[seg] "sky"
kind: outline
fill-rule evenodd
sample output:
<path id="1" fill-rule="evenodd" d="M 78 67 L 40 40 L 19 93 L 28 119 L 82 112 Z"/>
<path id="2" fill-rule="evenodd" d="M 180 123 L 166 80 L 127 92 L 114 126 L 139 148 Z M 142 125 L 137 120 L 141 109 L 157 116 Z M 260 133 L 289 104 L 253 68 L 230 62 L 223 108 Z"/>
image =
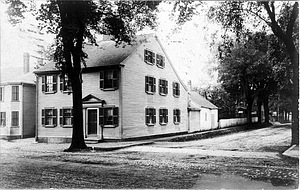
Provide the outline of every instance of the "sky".
<path id="1" fill-rule="evenodd" d="M 176 27 L 175 19 L 170 16 L 171 15 L 172 5 L 168 3 L 161 3 L 159 6 L 158 21 L 158 28 L 154 31 L 143 31 L 146 32 L 156 33 L 159 38 L 162 42 L 170 58 L 181 78 L 186 83 L 191 79 L 193 87 L 204 88 L 218 84 L 217 83 L 217 73 L 214 69 L 218 64 L 216 58 L 216 49 L 210 47 L 213 38 L 211 37 L 215 34 L 214 39 L 217 39 L 220 35 L 222 31 L 220 26 L 207 20 L 204 13 L 208 9 L 202 7 L 200 11 L 201 15 L 195 15 L 192 20 L 184 24 L 180 30 L 174 30 Z M 33 16 L 27 15 L 23 22 L 14 28 L 7 20 L 7 16 L 5 12 L 6 6 L 1 3 L 1 26 L 0 30 L 1 54 L 1 65 L 0 69 L 11 69 L 15 67 L 21 67 L 23 63 L 23 52 L 30 52 L 32 65 L 33 65 L 37 62 L 34 58 L 38 56 L 36 52 L 41 41 L 34 39 L 39 38 L 43 39 L 42 45 L 48 46 L 53 40 L 53 36 L 44 34 L 42 35 L 28 32 L 27 29 L 36 30 L 36 25 L 37 23 Z"/>

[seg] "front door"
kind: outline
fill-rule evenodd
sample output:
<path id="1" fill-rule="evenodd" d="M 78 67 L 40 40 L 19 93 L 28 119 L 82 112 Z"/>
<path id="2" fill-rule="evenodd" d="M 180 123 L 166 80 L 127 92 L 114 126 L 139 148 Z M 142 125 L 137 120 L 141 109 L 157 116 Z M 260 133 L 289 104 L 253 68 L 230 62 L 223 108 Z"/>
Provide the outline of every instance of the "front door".
<path id="1" fill-rule="evenodd" d="M 98 109 L 87 109 L 87 135 L 90 136 L 97 136 L 98 119 Z"/>

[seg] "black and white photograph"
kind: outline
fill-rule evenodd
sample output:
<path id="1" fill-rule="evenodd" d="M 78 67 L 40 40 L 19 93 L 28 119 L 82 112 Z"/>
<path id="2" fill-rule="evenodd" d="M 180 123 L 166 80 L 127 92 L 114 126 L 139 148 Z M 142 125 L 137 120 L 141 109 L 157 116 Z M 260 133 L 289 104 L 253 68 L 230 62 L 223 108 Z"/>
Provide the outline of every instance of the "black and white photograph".
<path id="1" fill-rule="evenodd" d="M 299 189 L 299 1 L 248 1 L 146 0 L 0 0 L 0 7 L 0 189 L 271 189 Z"/>

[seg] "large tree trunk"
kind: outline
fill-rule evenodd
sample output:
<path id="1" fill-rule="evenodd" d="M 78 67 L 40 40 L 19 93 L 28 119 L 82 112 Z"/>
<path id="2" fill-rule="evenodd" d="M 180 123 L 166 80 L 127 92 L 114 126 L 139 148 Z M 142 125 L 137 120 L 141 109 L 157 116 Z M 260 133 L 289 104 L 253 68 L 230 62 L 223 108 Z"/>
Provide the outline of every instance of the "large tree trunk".
<path id="1" fill-rule="evenodd" d="M 63 49 L 65 61 L 65 71 L 70 79 L 72 87 L 73 109 L 73 126 L 72 141 L 70 147 L 65 151 L 74 151 L 87 148 L 84 140 L 83 121 L 82 91 L 81 69 L 81 62 L 82 48 L 84 29 L 84 23 L 81 23 L 80 20 L 74 20 L 75 16 L 73 15 L 79 14 L 81 10 L 81 6 L 80 1 L 60 1 L 58 2 L 61 17 L 61 21 L 62 25 L 61 34 L 63 45 Z"/>

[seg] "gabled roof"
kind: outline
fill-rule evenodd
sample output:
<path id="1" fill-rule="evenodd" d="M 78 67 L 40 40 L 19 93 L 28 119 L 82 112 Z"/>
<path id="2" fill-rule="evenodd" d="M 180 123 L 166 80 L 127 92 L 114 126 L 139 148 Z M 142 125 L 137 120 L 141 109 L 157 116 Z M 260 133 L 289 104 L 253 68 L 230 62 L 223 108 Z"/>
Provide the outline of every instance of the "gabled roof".
<path id="1" fill-rule="evenodd" d="M 197 105 L 204 108 L 214 109 L 218 109 L 218 107 L 213 104 L 198 93 L 194 91 L 192 91 L 191 93 L 190 91 L 191 97 L 191 99 L 193 103 L 192 105 L 193 107 Z"/>
<path id="2" fill-rule="evenodd" d="M 99 67 L 106 66 L 112 66 L 121 65 L 124 60 L 133 53 L 142 42 L 145 41 L 148 35 L 140 35 L 130 44 L 122 43 L 116 47 L 116 43 L 113 41 L 102 41 L 98 42 L 98 46 L 94 45 L 85 45 L 84 50 L 85 53 L 87 53 L 88 57 L 86 60 L 86 64 L 87 68 Z M 51 61 L 36 71 L 34 72 L 37 73 L 41 73 L 54 71 L 58 71 L 58 70 L 55 66 L 55 62 Z"/>
<path id="3" fill-rule="evenodd" d="M 82 99 L 83 103 L 98 103 L 105 104 L 106 103 L 105 100 L 103 100 L 91 94 L 90 94 L 86 96 Z"/>
<path id="4" fill-rule="evenodd" d="M 0 83 L 3 84 L 19 84 L 23 83 L 28 84 L 35 84 L 35 79 L 36 81 L 35 75 L 31 72 L 29 72 L 25 74 L 23 72 L 23 68 L 21 67 L 15 67 L 17 68 L 1 69 L 0 72 Z"/>

